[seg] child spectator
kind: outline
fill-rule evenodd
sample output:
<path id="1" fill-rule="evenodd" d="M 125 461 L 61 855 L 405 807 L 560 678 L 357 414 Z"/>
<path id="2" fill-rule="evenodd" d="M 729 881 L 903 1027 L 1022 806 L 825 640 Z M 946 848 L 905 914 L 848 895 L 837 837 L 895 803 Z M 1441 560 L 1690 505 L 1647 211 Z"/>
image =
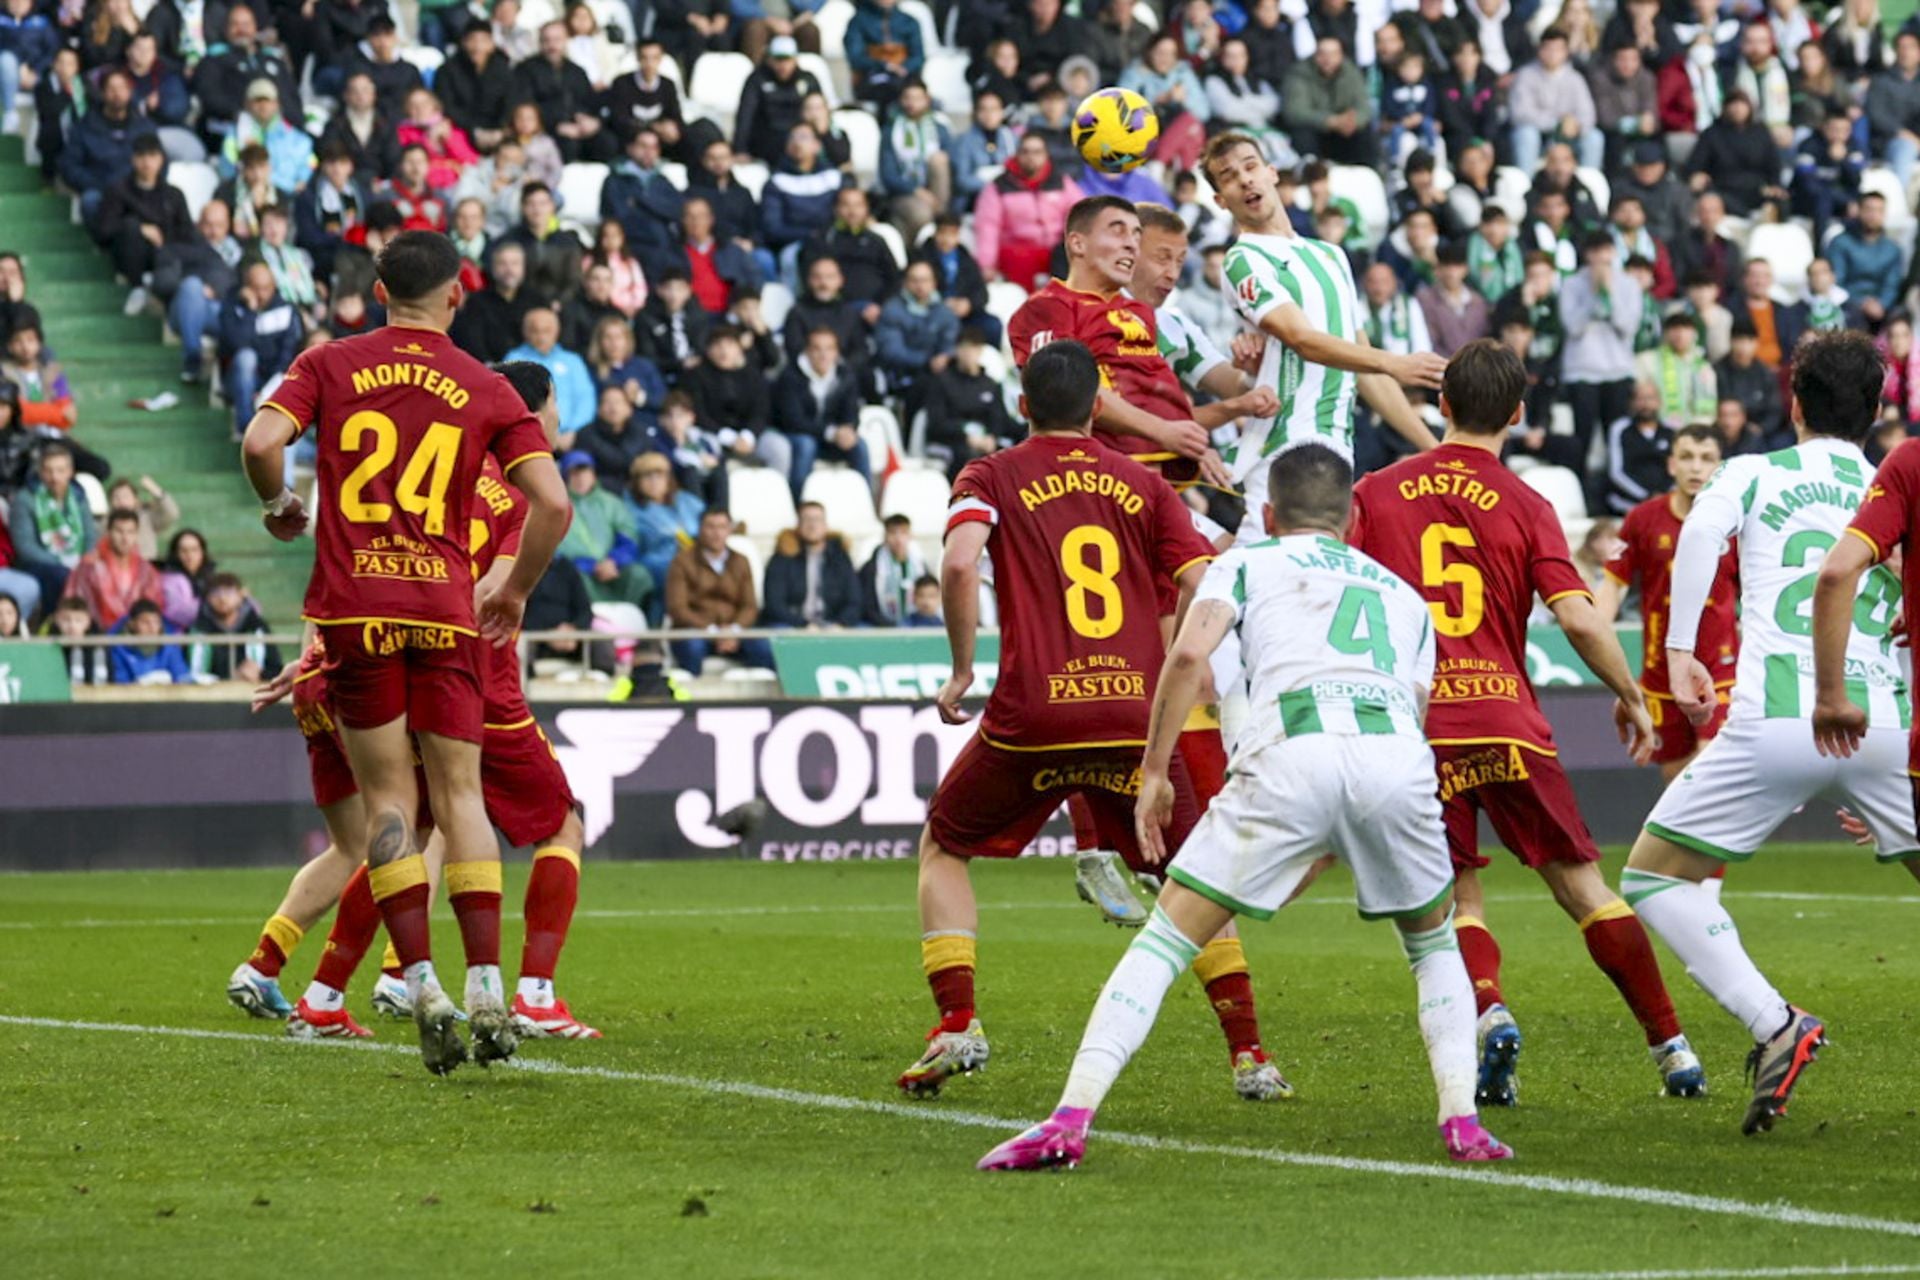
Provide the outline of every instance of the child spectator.
<path id="1" fill-rule="evenodd" d="M 869 626 L 888 627 L 912 625 L 908 620 L 914 610 L 914 585 L 928 574 L 928 566 L 913 542 L 911 523 L 906 515 L 897 514 L 886 517 L 882 542 L 859 571 L 860 593 L 863 621 Z"/>
<path id="2" fill-rule="evenodd" d="M 694 545 L 705 506 L 695 495 L 678 489 L 668 457 L 656 452 L 645 452 L 634 458 L 628 477 L 627 500 L 635 521 L 638 561 L 657 582 L 665 583 L 672 563 L 682 549 Z"/>
<path id="3" fill-rule="evenodd" d="M 312 316 L 321 305 L 323 288 L 317 281 L 312 256 L 290 242 L 291 221 L 285 207 L 277 206 L 263 213 L 260 239 L 254 250 L 270 270 L 279 297 Z"/>
<path id="4" fill-rule="evenodd" d="M 645 305 L 649 292 L 646 274 L 640 262 L 629 252 L 625 230 L 617 219 L 608 218 L 600 222 L 594 247 L 587 261 L 592 265 L 605 266 L 612 274 L 611 303 L 630 320 Z"/>
<path id="5" fill-rule="evenodd" d="M 60 46 L 60 34 L 46 15 L 36 11 L 36 0 L 6 0 L 4 13 L 0 13 L 0 131 L 11 135 L 19 129 L 18 96 L 22 88 L 31 89 L 49 69 Z"/>
<path id="6" fill-rule="evenodd" d="M 403 148 L 420 146 L 428 158 L 427 185 L 436 192 L 448 192 L 457 185 L 465 168 L 480 161 L 480 157 L 465 132 L 443 113 L 440 102 L 430 90 L 423 87 L 412 90 L 405 99 L 406 118 L 397 125 L 397 139 Z"/>
<path id="7" fill-rule="evenodd" d="M 1386 164 L 1398 165 L 1414 149 L 1437 150 L 1441 139 L 1435 112 L 1435 96 L 1428 80 L 1424 54 L 1417 49 L 1408 49 L 1382 83 L 1379 115 L 1387 140 Z"/>
<path id="8" fill-rule="evenodd" d="M 238 157 L 239 172 L 216 189 L 216 195 L 230 210 L 231 233 L 243 242 L 251 242 L 259 236 L 263 210 L 291 201 L 291 193 L 280 190 L 273 184 L 270 158 L 264 146 L 253 144 L 241 150 Z"/>
<path id="9" fill-rule="evenodd" d="M 0 642 L 26 638 L 28 634 L 25 616 L 22 611 L 21 603 L 3 589 L 0 589 Z"/>
<path id="10" fill-rule="evenodd" d="M 942 611 L 942 594 L 939 579 L 930 574 L 925 574 L 915 580 L 913 587 L 913 610 L 905 619 L 903 625 L 912 628 L 940 628 L 945 626 Z"/>
<path id="11" fill-rule="evenodd" d="M 77 413 L 70 387 L 59 366 L 45 359 L 42 335 L 38 325 L 18 326 L 7 340 L 7 358 L 0 365 L 0 375 L 18 387 L 20 421 L 29 426 L 50 427 L 66 430 L 76 425 Z"/>
<path id="12" fill-rule="evenodd" d="M 451 197 L 458 202 L 477 200 L 485 211 L 485 227 L 490 236 L 499 237 L 512 227 L 519 218 L 522 188 L 532 178 L 526 150 L 520 142 L 509 138 L 501 143 L 495 152 L 480 162 L 466 167 Z"/>
<path id="13" fill-rule="evenodd" d="M 1853 327 L 1860 319 L 1857 308 L 1851 305 L 1848 291 L 1837 284 L 1832 263 L 1818 256 L 1809 263 L 1806 288 L 1807 330 L 1815 332 L 1832 331 Z"/>
<path id="14" fill-rule="evenodd" d="M 700 365 L 713 318 L 695 299 L 686 272 L 670 268 L 655 277 L 653 293 L 634 320 L 640 353 L 650 359 L 662 372 L 668 385 L 676 385 L 684 373 Z"/>
<path id="15" fill-rule="evenodd" d="M 746 462 L 757 461 L 755 433 L 728 428 L 716 434 L 698 426 L 693 401 L 685 391 L 672 391 L 662 401 L 652 447 L 671 462 L 677 487 L 700 501 L 705 508 L 727 508 L 729 495 L 726 460 L 730 457 Z M 775 468 L 785 478 L 790 461 L 790 450 Z"/>
<path id="16" fill-rule="evenodd" d="M 199 612 L 202 600 L 209 589 L 216 567 L 208 552 L 204 538 L 197 530 L 186 528 L 175 533 L 168 546 L 167 555 L 161 563 L 164 600 L 163 611 L 171 624 L 182 628 L 190 625 Z"/>
<path id="17" fill-rule="evenodd" d="M 135 604 L 127 616 L 108 630 L 108 634 L 128 636 L 129 642 L 110 646 L 108 650 L 112 683 L 149 685 L 192 683 L 192 676 L 182 646 L 140 643 L 159 636 L 178 634 L 178 630 L 166 622 L 158 605 L 143 598 Z"/>
<path id="18" fill-rule="evenodd" d="M 71 683 L 77 685 L 105 685 L 112 682 L 113 674 L 109 650 L 105 647 L 61 644 L 61 652 Z M 53 611 L 52 615 L 42 627 L 42 634 L 65 640 L 104 634 L 83 600 L 63 597 Z"/>
<path id="19" fill-rule="evenodd" d="M 77 561 L 60 595 L 84 600 L 93 616 L 110 630 L 128 614 L 136 601 L 150 601 L 158 611 L 164 597 L 160 572 L 138 552 L 140 518 L 138 511 L 116 510 L 108 516 L 106 537 Z"/>
<path id="20" fill-rule="evenodd" d="M 123 477 L 114 480 L 107 490 L 108 508 L 113 512 L 125 510 L 134 512 L 139 520 L 137 545 L 140 556 L 151 561 L 158 555 L 158 538 L 168 532 L 180 520 L 180 511 L 177 503 L 151 476 L 141 475 L 136 489 L 134 480 Z"/>
<path id="21" fill-rule="evenodd" d="M 213 576 L 201 608 L 190 629 L 191 633 L 219 636 L 267 636 L 272 631 L 236 574 L 220 573 Z M 257 640 L 244 646 L 210 643 L 194 644 L 189 655 L 189 668 L 198 679 L 236 680 L 254 683 L 274 679 L 283 665 L 276 645 Z"/>
<path id="22" fill-rule="evenodd" d="M 75 468 L 73 451 L 62 441 L 54 441 L 41 448 L 37 470 L 39 486 L 15 493 L 9 508 L 9 527 L 17 567 L 38 581 L 43 601 L 62 598 L 65 584 L 83 555 L 95 545 L 99 535 L 84 494 L 73 483 Z"/>

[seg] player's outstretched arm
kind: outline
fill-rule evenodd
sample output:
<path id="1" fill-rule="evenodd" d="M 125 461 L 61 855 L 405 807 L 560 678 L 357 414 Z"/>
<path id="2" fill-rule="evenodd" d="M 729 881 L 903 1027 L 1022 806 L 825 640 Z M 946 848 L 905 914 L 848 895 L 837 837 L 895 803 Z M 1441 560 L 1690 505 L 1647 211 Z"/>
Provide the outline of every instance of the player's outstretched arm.
<path id="1" fill-rule="evenodd" d="M 1590 669 L 1616 695 L 1615 722 L 1635 763 L 1646 764 L 1653 750 L 1652 726 L 1643 693 L 1635 680 L 1613 625 L 1602 619 L 1592 600 L 1583 594 L 1571 594 L 1555 600 L 1549 604 L 1570 644 Z"/>
<path id="2" fill-rule="evenodd" d="M 1171 818 L 1174 795 L 1169 773 L 1179 736 L 1211 675 L 1210 657 L 1236 620 L 1234 608 L 1220 600 L 1206 599 L 1187 610 L 1163 666 L 1153 700 L 1140 792 L 1136 804 L 1136 829 L 1142 850 L 1149 863 L 1160 864 L 1166 857 L 1164 830 Z M 1190 595 L 1191 585 L 1183 577 L 1183 597 Z"/>
<path id="3" fill-rule="evenodd" d="M 498 647 L 510 643 L 520 626 L 526 601 L 548 567 L 571 518 L 571 505 L 555 461 L 548 455 L 536 455 L 518 462 L 510 471 L 510 479 L 528 501 L 529 508 L 523 528 L 519 553 L 502 582 L 482 583 L 475 600 L 477 622 L 483 638 Z"/>
<path id="4" fill-rule="evenodd" d="M 1424 452 L 1437 447 L 1439 443 L 1424 420 L 1408 399 L 1399 382 L 1388 376 L 1376 374 L 1362 374 L 1356 381 L 1362 399 L 1371 407 L 1385 425 L 1410 443 L 1417 451 Z"/>
<path id="5" fill-rule="evenodd" d="M 952 526 L 945 539 L 941 573 L 943 615 L 950 645 L 951 669 L 949 678 L 936 698 L 936 707 L 943 721 L 950 724 L 965 723 L 971 716 L 959 704 L 974 682 L 974 660 L 978 626 L 980 577 L 979 564 L 992 528 L 983 521 L 968 521 Z"/>
<path id="6" fill-rule="evenodd" d="M 1812 604 L 1812 619 L 1816 693 L 1812 722 L 1815 745 L 1822 755 L 1849 758 L 1858 747 L 1867 723 L 1865 711 L 1852 703 L 1845 691 L 1845 661 L 1860 578 L 1877 560 L 1876 549 L 1859 536 L 1843 536 L 1828 552 L 1817 577 Z"/>
<path id="7" fill-rule="evenodd" d="M 266 510 L 262 522 L 273 536 L 282 541 L 291 541 L 305 530 L 308 521 L 300 499 L 285 486 L 285 450 L 297 437 L 300 427 L 288 414 L 273 405 L 256 412 L 245 433 L 242 445 L 243 468 L 250 484 Z"/>
<path id="8" fill-rule="evenodd" d="M 1671 564 L 1669 611 L 1666 644 L 1670 688 L 1679 709 L 1696 725 L 1707 723 L 1714 711 L 1717 697 L 1710 674 L 1694 655 L 1698 628 L 1727 540 L 1738 530 L 1744 517 L 1743 504 L 1732 494 L 1738 483 L 1726 483 L 1723 475 L 1699 495 L 1676 543 Z"/>
<path id="9" fill-rule="evenodd" d="M 1370 344 L 1345 340 L 1318 330 L 1302 308 L 1289 302 L 1273 308 L 1260 320 L 1261 329 L 1283 342 L 1311 362 L 1359 374 L 1383 374 L 1406 386 L 1439 390 L 1448 362 L 1432 352 L 1400 355 L 1375 349 Z"/>

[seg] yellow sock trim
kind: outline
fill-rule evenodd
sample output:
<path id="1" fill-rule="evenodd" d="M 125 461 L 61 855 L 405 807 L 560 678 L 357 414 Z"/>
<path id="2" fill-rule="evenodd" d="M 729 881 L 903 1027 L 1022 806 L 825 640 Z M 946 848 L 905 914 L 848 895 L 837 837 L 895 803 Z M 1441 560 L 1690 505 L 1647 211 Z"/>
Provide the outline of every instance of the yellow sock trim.
<path id="1" fill-rule="evenodd" d="M 1205 945 L 1192 963 L 1194 973 L 1204 986 L 1220 978 L 1249 972 L 1240 938 L 1216 938 Z"/>
<path id="2" fill-rule="evenodd" d="M 476 892 L 501 893 L 503 888 L 502 862 L 496 860 L 449 862 L 445 867 L 445 878 L 449 896 Z"/>
<path id="3" fill-rule="evenodd" d="M 283 957 L 290 958 L 304 936 L 304 929 L 291 919 L 281 914 L 274 914 L 263 927 L 262 934 L 273 941 L 282 953 Z"/>
<path id="4" fill-rule="evenodd" d="M 580 869 L 581 861 L 580 853 L 571 849 L 561 846 L 549 846 L 537 850 L 534 855 L 534 862 L 546 858 L 558 858 L 571 863 L 577 873 Z"/>
<path id="5" fill-rule="evenodd" d="M 1597 909 L 1579 922 L 1578 927 L 1581 932 L 1587 931 L 1591 926 L 1607 920 L 1632 917 L 1636 914 L 1624 900 L 1617 899 Z"/>
<path id="6" fill-rule="evenodd" d="M 1489 931 L 1481 918 L 1470 916 L 1456 916 L 1454 923 L 1456 933 L 1471 928 L 1475 928 L 1485 931 Z"/>
<path id="7" fill-rule="evenodd" d="M 930 978 L 935 974 L 950 969 L 962 967 L 976 968 L 977 939 L 971 935 L 956 933 L 943 933 L 922 938 L 923 973 Z"/>
<path id="8" fill-rule="evenodd" d="M 424 858 L 416 853 L 369 870 L 369 887 L 376 902 L 383 901 L 413 887 L 426 885 L 428 880 Z"/>
<path id="9" fill-rule="evenodd" d="M 380 967 L 384 970 L 402 967 L 397 952 L 392 942 L 388 941 L 385 947 Z"/>

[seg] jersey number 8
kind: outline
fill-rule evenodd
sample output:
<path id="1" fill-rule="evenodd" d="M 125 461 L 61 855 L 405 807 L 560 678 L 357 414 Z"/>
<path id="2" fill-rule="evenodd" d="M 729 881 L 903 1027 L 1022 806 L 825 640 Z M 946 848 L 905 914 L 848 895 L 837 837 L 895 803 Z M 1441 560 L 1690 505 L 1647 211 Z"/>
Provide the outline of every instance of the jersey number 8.
<path id="1" fill-rule="evenodd" d="M 1061 568 L 1069 584 L 1064 594 L 1068 622 L 1078 635 L 1097 640 L 1109 638 L 1121 629 L 1124 619 L 1123 599 L 1115 580 L 1121 569 L 1121 551 L 1114 534 L 1104 527 L 1088 524 L 1072 528 L 1062 540 L 1060 547 Z M 1098 617 L 1089 608 L 1090 601 L 1098 601 Z M 1089 563 L 1086 553 L 1090 549 L 1094 552 L 1093 563 Z"/>
<path id="2" fill-rule="evenodd" d="M 446 496 L 462 441 L 459 428 L 443 423 L 432 423 L 408 460 L 391 495 L 404 511 L 423 517 L 424 532 L 433 536 L 444 535 L 446 527 Z M 341 430 L 341 448 L 348 453 L 360 453 L 366 436 L 372 435 L 371 448 L 341 484 L 339 505 L 342 516 L 357 523 L 384 524 L 392 521 L 393 509 L 387 502 L 366 500 L 363 490 L 392 465 L 398 452 L 398 431 L 391 417 L 377 411 L 363 410 L 348 417 Z"/>

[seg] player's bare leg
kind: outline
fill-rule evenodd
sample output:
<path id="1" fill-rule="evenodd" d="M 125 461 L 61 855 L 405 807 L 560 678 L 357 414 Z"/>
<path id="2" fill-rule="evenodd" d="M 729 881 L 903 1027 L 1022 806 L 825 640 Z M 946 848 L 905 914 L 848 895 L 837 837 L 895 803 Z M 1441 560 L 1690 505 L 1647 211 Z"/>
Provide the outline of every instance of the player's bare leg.
<path id="1" fill-rule="evenodd" d="M 948 1078 L 984 1067 L 991 1052 L 974 1007 L 978 910 L 970 879 L 968 860 L 941 848 L 929 829 L 923 832 L 920 848 L 918 896 L 922 930 L 921 946 L 923 969 L 939 1011 L 939 1021 L 928 1035 L 926 1051 L 898 1078 L 898 1086 L 912 1097 L 934 1097 Z"/>
<path id="2" fill-rule="evenodd" d="M 320 810 L 331 841 L 327 849 L 298 868 L 283 897 L 264 927 L 252 956 L 232 973 L 226 990 L 230 1002 L 256 1018 L 285 1019 L 297 1012 L 281 993 L 278 981 L 282 968 L 303 937 L 330 909 L 359 864 L 365 838 L 360 800 L 355 797 Z"/>
<path id="3" fill-rule="evenodd" d="M 482 1065 L 510 1057 L 517 1046 L 500 969 L 501 909 L 503 878 L 498 841 L 486 816 L 480 780 L 480 744 L 434 734 L 417 734 L 436 830 L 444 838 L 446 849 L 444 874 L 450 902 L 460 928 L 466 961 L 465 1008 L 474 1039 L 474 1058 Z M 396 935 L 394 940 L 404 963 L 407 951 Z"/>
<path id="4" fill-rule="evenodd" d="M 341 737 L 364 803 L 368 830 L 368 886 L 402 964 L 420 1038 L 423 1062 L 432 1073 L 446 1075 L 467 1059 L 466 1047 L 456 1032 L 456 1012 L 433 967 L 428 912 L 432 885 L 424 858 L 415 843 L 413 826 L 419 800 L 413 760 L 413 748 L 404 716 L 371 730 L 341 729 Z"/>
<path id="5" fill-rule="evenodd" d="M 1512 1106 L 1517 1104 L 1517 1061 L 1523 1044 L 1520 1029 L 1506 1004 L 1500 986 L 1501 949 L 1485 921 L 1483 888 L 1475 869 L 1456 866 L 1454 926 L 1457 945 L 1472 985 L 1477 1013 L 1477 1036 L 1480 1052 L 1476 1101 L 1479 1106 Z"/>
<path id="6" fill-rule="evenodd" d="M 1755 1088 L 1742 1128 L 1748 1134 L 1771 1130 L 1776 1117 L 1784 1113 L 1799 1078 L 1826 1040 L 1821 1020 L 1789 1004 L 1753 963 L 1742 944 L 1737 929 L 1718 897 L 1707 892 L 1703 886 L 1718 860 L 1643 830 L 1630 854 L 1621 885 L 1635 908 L 1678 956 L 1695 982 L 1746 1027 L 1756 1042 L 1747 1063 Z M 1908 863 L 1908 869 L 1920 879 L 1920 869 Z"/>
<path id="7" fill-rule="evenodd" d="M 515 1030 L 523 1036 L 566 1039 L 599 1039 L 601 1032 L 574 1019 L 565 1001 L 555 995 L 554 976 L 577 902 L 585 830 L 577 813 L 570 810 L 560 830 L 540 844 L 535 853 L 526 892 L 524 909 L 525 933 L 517 990 L 511 1007 Z"/>
<path id="8" fill-rule="evenodd" d="M 1576 921 L 1595 965 L 1612 980 L 1643 1029 L 1651 1056 L 1662 1079 L 1663 1092 L 1669 1096 L 1696 1097 L 1706 1094 L 1706 1076 L 1681 1028 L 1648 936 L 1633 908 L 1606 884 L 1596 863 L 1551 862 L 1538 869 L 1562 909 Z"/>

